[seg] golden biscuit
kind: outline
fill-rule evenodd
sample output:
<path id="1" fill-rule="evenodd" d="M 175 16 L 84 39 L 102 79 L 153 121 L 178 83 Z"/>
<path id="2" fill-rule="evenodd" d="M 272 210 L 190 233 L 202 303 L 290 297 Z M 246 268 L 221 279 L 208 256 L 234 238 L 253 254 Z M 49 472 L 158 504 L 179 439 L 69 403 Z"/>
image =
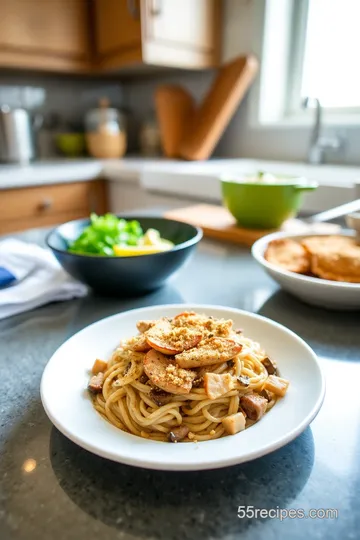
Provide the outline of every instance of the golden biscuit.
<path id="1" fill-rule="evenodd" d="M 264 255 L 265 259 L 270 263 L 281 267 L 289 271 L 297 273 L 306 273 L 310 271 L 310 256 L 304 247 L 296 241 L 291 239 L 277 239 L 270 242 L 268 245 Z"/>
<path id="2" fill-rule="evenodd" d="M 353 246 L 344 247 L 337 253 L 327 253 L 320 251 L 316 254 L 312 255 L 311 262 L 311 266 L 312 272 L 322 279 L 345 282 L 356 283 L 360 283 L 360 247 L 356 246 L 355 241 Z"/>
<path id="3" fill-rule="evenodd" d="M 354 241 L 351 237 L 336 235 L 327 236 L 313 236 L 305 238 L 301 241 L 301 245 L 311 254 L 317 254 L 320 252 L 332 253 L 337 252 L 347 247 L 350 247 L 354 245 Z"/>

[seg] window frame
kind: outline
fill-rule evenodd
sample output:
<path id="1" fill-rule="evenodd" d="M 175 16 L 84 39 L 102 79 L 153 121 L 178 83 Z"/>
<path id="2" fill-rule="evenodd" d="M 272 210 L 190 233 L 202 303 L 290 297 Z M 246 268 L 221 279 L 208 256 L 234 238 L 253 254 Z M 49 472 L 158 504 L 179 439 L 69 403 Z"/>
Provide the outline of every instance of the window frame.
<path id="1" fill-rule="evenodd" d="M 254 34 L 253 51 L 260 60 L 260 71 L 258 79 L 255 84 L 250 99 L 250 123 L 253 128 L 277 127 L 281 128 L 302 127 L 312 125 L 314 121 L 314 112 L 310 109 L 305 110 L 301 108 L 301 93 L 302 75 L 305 47 L 306 30 L 309 0 L 254 0 Z M 323 125 L 360 127 L 360 107 L 343 107 L 339 108 L 323 108 Z M 271 73 L 275 73 L 278 81 L 279 97 L 274 91 Z M 279 50 L 279 43 L 273 44 L 275 32 L 278 40 L 282 35 L 282 42 Z M 279 61 L 279 52 L 282 46 L 282 57 Z M 274 24 L 275 18 L 278 22 L 275 29 Z"/>

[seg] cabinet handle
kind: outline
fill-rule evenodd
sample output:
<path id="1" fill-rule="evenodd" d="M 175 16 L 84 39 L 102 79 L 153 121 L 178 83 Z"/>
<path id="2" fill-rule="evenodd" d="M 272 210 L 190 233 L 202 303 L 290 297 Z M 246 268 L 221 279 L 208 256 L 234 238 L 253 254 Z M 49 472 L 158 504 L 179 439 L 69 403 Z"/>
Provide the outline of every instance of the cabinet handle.
<path id="1" fill-rule="evenodd" d="M 39 203 L 38 207 L 40 211 L 46 211 L 50 209 L 53 205 L 53 199 L 49 198 L 50 197 L 46 197 Z"/>
<path id="2" fill-rule="evenodd" d="M 140 14 L 138 4 L 137 5 L 137 0 L 127 0 L 127 7 L 129 12 L 133 19 L 137 20 L 140 19 Z"/>
<path id="3" fill-rule="evenodd" d="M 151 15 L 156 16 L 160 15 L 161 11 L 161 0 L 151 0 L 151 7 L 150 11 Z"/>

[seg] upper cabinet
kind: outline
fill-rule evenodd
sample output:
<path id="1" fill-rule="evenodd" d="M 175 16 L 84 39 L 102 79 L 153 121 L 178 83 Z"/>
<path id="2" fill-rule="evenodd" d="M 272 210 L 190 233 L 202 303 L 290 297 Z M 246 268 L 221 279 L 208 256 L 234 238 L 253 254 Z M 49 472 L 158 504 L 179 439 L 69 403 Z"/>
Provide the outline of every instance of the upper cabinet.
<path id="1" fill-rule="evenodd" d="M 142 55 L 141 51 L 142 45 L 141 34 L 140 11 L 138 0 L 94 0 L 93 18 L 95 26 L 95 63 L 98 68 L 112 69 L 116 69 L 120 66 L 139 63 L 142 59 Z"/>
<path id="2" fill-rule="evenodd" d="M 222 0 L 0 0 L 0 68 L 5 67 L 83 73 L 96 73 L 137 69 L 142 66 L 159 66 L 176 68 L 197 69 L 217 66 L 219 62 L 219 52 Z"/>
<path id="3" fill-rule="evenodd" d="M 125 68 L 141 63 L 146 65 L 195 69 L 218 66 L 221 23 L 221 0 L 95 0 L 95 44 L 98 65 L 101 69 L 110 70 Z"/>
<path id="4" fill-rule="evenodd" d="M 141 4 L 141 16 L 143 43 L 142 42 L 143 61 L 148 64 L 185 68 L 204 68 L 218 65 L 219 59 L 219 49 L 221 25 L 221 0 L 143 0 Z"/>
<path id="5" fill-rule="evenodd" d="M 15 67 L 29 69 L 41 69 L 82 72 L 90 69 L 90 45 L 89 8 L 87 0 L 0 0 L 0 67 Z"/>

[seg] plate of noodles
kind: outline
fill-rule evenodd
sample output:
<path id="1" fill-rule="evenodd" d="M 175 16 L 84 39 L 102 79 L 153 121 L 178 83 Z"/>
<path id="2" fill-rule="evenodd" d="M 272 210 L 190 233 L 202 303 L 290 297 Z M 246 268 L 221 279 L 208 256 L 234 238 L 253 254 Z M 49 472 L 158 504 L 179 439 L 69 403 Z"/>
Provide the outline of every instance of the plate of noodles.
<path id="1" fill-rule="evenodd" d="M 255 314 L 220 306 L 179 304 L 147 307 L 124 312 L 96 322 L 74 335 L 57 350 L 46 366 L 41 383 L 41 399 L 46 412 L 53 424 L 66 436 L 80 446 L 100 456 L 129 465 L 162 470 L 194 470 L 218 468 L 245 462 L 276 450 L 298 436 L 311 422 L 321 407 L 325 391 L 324 380 L 315 353 L 301 338 L 278 323 Z"/>

